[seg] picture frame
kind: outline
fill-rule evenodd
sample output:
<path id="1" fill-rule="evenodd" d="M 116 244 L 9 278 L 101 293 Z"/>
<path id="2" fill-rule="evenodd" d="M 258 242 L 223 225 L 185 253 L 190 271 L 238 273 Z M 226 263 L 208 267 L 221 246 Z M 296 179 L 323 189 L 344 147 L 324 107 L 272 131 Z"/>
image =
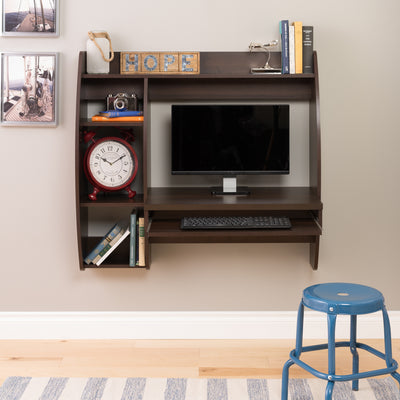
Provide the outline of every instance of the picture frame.
<path id="1" fill-rule="evenodd" d="M 55 37 L 59 36 L 59 0 L 2 0 L 2 36 L 39 37 Z"/>
<path id="2" fill-rule="evenodd" d="M 2 96 L 1 107 L 1 125 L 24 126 L 56 126 L 58 122 L 57 113 L 58 89 L 58 53 L 38 53 L 1 53 L 1 65 L 2 69 L 1 80 L 1 92 Z"/>

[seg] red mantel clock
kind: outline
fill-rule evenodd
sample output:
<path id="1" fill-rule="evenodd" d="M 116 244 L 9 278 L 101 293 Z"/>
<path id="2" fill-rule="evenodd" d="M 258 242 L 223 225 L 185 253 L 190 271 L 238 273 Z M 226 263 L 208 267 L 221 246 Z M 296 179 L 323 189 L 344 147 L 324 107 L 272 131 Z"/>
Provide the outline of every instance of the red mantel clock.
<path id="1" fill-rule="evenodd" d="M 128 198 L 132 198 L 137 194 L 130 187 L 137 173 L 138 165 L 137 155 L 127 140 L 134 138 L 132 134 L 126 133 L 126 140 L 118 137 L 106 137 L 96 140 L 93 137 L 97 134 L 93 132 L 88 132 L 83 135 L 85 143 L 91 142 L 84 156 L 84 170 L 87 178 L 93 187 L 93 192 L 88 196 L 92 200 L 97 200 L 97 194 L 102 191 L 105 192 L 112 192 L 124 189 L 128 192 Z"/>

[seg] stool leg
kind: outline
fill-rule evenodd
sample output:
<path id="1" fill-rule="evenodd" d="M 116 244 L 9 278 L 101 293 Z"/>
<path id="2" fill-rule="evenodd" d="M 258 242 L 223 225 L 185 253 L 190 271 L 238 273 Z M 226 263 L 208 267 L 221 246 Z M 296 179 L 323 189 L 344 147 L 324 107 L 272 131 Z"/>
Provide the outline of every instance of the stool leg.
<path id="1" fill-rule="evenodd" d="M 385 353 L 385 358 L 387 367 L 393 366 L 392 365 L 392 353 L 391 336 L 391 332 L 390 323 L 387 311 L 385 306 L 383 304 L 382 311 L 384 326 L 384 331 Z"/>
<path id="2" fill-rule="evenodd" d="M 296 340 L 295 357 L 299 357 L 302 351 L 303 328 L 304 318 L 304 306 L 302 300 L 298 309 L 296 332 Z M 290 358 L 285 364 L 283 368 L 282 375 L 282 383 L 281 396 L 281 400 L 287 400 L 288 398 L 289 371 L 289 368 L 295 363 Z"/>
<path id="3" fill-rule="evenodd" d="M 384 330 L 385 352 L 385 356 L 386 364 L 388 367 L 392 366 L 393 361 L 392 356 L 391 332 L 391 330 L 390 323 L 386 307 L 383 304 L 382 311 L 384 326 Z M 400 374 L 396 372 L 394 372 L 391 374 L 393 378 L 397 380 L 400 385 Z"/>
<path id="4" fill-rule="evenodd" d="M 335 334 L 336 322 L 337 314 L 327 314 L 328 328 L 328 375 L 335 375 Z M 332 398 L 333 387 L 335 382 L 330 380 L 327 385 L 325 395 L 325 400 L 331 400 Z"/>
<path id="5" fill-rule="evenodd" d="M 329 381 L 326 387 L 325 395 L 325 399 L 328 400 L 332 399 L 332 398 L 334 383 L 333 381 Z"/>
<path id="6" fill-rule="evenodd" d="M 300 357 L 302 351 L 303 339 L 303 335 L 304 315 L 304 306 L 302 301 L 301 301 L 299 306 L 297 318 L 296 340 L 296 348 L 295 353 L 296 357 Z"/>
<path id="7" fill-rule="evenodd" d="M 350 349 L 353 356 L 353 374 L 355 374 L 359 373 L 359 356 L 357 350 L 356 344 L 357 328 L 357 315 L 351 315 L 351 322 L 350 343 Z M 352 390 L 357 391 L 358 391 L 359 387 L 359 380 L 353 380 L 352 383 Z"/>
<path id="8" fill-rule="evenodd" d="M 288 400 L 288 394 L 289 374 L 289 369 L 294 363 L 290 358 L 285 364 L 283 369 L 282 376 L 282 385 L 281 396 L 281 400 Z"/>

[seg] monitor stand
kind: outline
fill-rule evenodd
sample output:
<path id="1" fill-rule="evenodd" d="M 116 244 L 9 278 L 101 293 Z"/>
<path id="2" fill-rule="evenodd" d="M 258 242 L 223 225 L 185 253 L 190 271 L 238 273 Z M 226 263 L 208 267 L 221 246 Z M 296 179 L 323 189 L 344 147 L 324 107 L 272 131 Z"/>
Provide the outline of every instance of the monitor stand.
<path id="1" fill-rule="evenodd" d="M 211 191 L 212 195 L 249 195 L 250 193 L 248 187 L 243 187 L 237 186 L 237 178 L 235 177 L 223 177 L 223 186 L 221 187 L 211 187 Z"/>

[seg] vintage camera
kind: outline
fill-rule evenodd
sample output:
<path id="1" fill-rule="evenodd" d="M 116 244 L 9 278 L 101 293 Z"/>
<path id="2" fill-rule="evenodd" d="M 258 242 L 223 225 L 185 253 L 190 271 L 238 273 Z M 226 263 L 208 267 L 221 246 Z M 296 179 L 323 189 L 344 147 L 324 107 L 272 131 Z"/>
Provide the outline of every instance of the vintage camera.
<path id="1" fill-rule="evenodd" d="M 133 111 L 137 111 L 138 103 L 137 96 L 135 93 L 131 94 L 123 93 L 119 93 L 115 95 L 109 94 L 107 97 L 107 110 L 126 111 L 128 110 Z"/>

